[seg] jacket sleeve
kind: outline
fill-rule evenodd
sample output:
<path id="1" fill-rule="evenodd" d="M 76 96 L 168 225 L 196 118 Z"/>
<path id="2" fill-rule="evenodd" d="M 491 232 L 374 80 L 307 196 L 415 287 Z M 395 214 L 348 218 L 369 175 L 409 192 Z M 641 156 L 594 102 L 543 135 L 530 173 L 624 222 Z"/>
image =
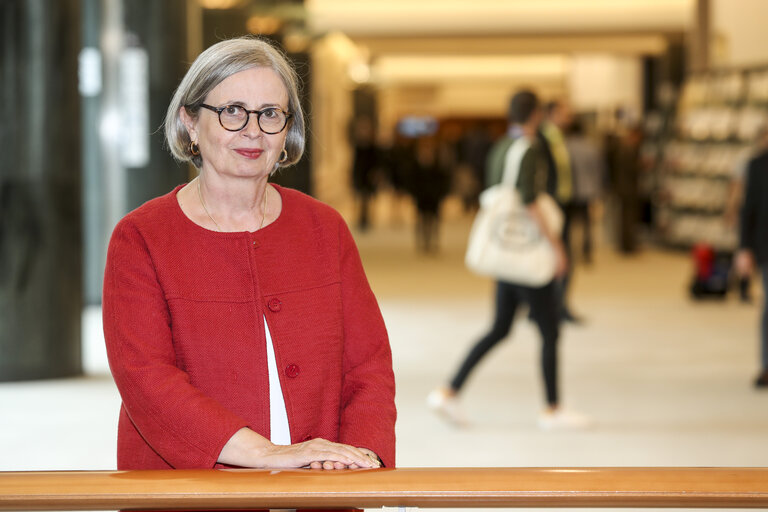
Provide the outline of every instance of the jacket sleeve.
<path id="1" fill-rule="evenodd" d="M 756 182 L 755 161 L 754 159 L 749 162 L 747 169 L 746 178 L 744 185 L 745 194 L 740 213 L 740 235 L 739 246 L 743 249 L 748 249 L 755 253 L 757 244 L 756 239 L 757 210 L 758 196 L 759 191 Z"/>
<path id="2" fill-rule="evenodd" d="M 143 237 L 135 226 L 124 220 L 115 228 L 108 250 L 103 295 L 103 318 L 105 339 L 110 367 L 128 416 L 146 442 L 173 468 L 209 468 L 214 466 L 224 445 L 235 432 L 245 426 L 246 422 L 191 385 L 189 375 L 178 367 L 172 340 L 170 312 L 157 276 L 152 258 Z"/>
<path id="3" fill-rule="evenodd" d="M 342 304 L 344 320 L 343 380 L 342 385 L 340 429 L 340 442 L 369 449 L 378 455 L 386 467 L 395 467 L 395 428 L 396 412 L 394 400 L 395 390 L 391 351 L 384 322 L 377 303 L 366 278 L 358 252 L 347 226 L 340 222 L 340 268 L 342 280 Z"/>

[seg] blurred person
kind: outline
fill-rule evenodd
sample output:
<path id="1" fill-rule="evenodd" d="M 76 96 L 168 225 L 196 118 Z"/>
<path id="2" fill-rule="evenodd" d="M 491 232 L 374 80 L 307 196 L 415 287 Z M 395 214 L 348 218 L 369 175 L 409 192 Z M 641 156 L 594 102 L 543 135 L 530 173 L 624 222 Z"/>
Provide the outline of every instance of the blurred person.
<path id="1" fill-rule="evenodd" d="M 536 288 L 500 281 L 496 283 L 494 320 L 490 330 L 473 346 L 448 385 L 433 390 L 427 398 L 427 403 L 433 410 L 453 423 L 462 426 L 468 423 L 460 407 L 458 396 L 471 372 L 487 353 L 510 333 L 518 307 L 526 303 L 541 335 L 541 367 L 545 390 L 545 407 L 539 418 L 539 426 L 545 430 L 564 428 L 579 428 L 587 425 L 586 417 L 562 409 L 558 387 L 558 343 L 560 335 L 560 299 L 556 282 L 567 270 L 567 260 L 562 240 L 546 225 L 535 201 L 540 192 L 554 193 L 556 184 L 548 178 L 548 169 L 543 158 L 541 146 L 537 141 L 537 133 L 542 117 L 542 111 L 537 96 L 531 91 L 521 91 L 512 96 L 508 116 L 510 125 L 509 136 L 500 140 L 489 155 L 489 166 L 504 166 L 504 158 L 498 158 L 499 153 L 510 146 L 510 139 L 525 137 L 530 140 L 530 145 L 521 160 L 516 187 L 529 212 L 554 248 L 557 256 L 557 267 L 556 274 L 552 281 L 542 287 Z M 488 169 L 488 175 L 497 177 L 500 183 L 504 170 Z"/>
<path id="2" fill-rule="evenodd" d="M 561 100 L 552 100 L 545 105 L 545 118 L 540 127 L 540 131 L 554 167 L 557 175 L 557 183 L 554 196 L 561 205 L 567 204 L 573 197 L 573 178 L 570 155 L 566 144 L 564 131 L 571 122 L 572 117 L 569 105 Z"/>
<path id="3" fill-rule="evenodd" d="M 118 430 L 118 469 L 220 468 L 224 467 L 328 469 L 390 467 L 395 465 L 395 430 L 394 381 L 387 332 L 349 230 L 337 211 L 299 192 L 268 183 L 269 175 L 298 161 L 304 149 L 304 122 L 294 70 L 281 52 L 263 40 L 247 37 L 219 42 L 201 53 L 185 75 L 168 108 L 165 124 L 166 141 L 174 157 L 199 168 L 198 177 L 126 215 L 115 227 L 108 250 L 103 299 L 103 322 L 110 367 L 122 399 Z"/>
<path id="4" fill-rule="evenodd" d="M 632 125 L 620 135 L 616 146 L 612 151 L 613 161 L 612 184 L 617 201 L 618 217 L 616 237 L 619 251 L 624 254 L 632 254 L 638 250 L 638 232 L 641 214 L 641 208 L 639 187 L 640 167 L 640 148 L 643 137 L 642 130 L 639 125 Z"/>
<path id="5" fill-rule="evenodd" d="M 574 221 L 578 221 L 582 227 L 582 256 L 586 263 L 591 263 L 593 254 L 593 242 L 591 220 L 591 209 L 597 199 L 602 195 L 605 172 L 605 166 L 599 149 L 585 134 L 583 125 L 580 120 L 574 119 L 567 128 L 565 141 L 570 157 L 573 180 L 573 192 L 571 200 L 566 204 L 567 216 L 571 220 L 569 228 L 573 226 Z M 571 243 L 570 235 L 565 242 Z M 573 253 L 571 249 L 568 253 L 571 257 Z"/>
<path id="6" fill-rule="evenodd" d="M 376 142 L 374 121 L 369 117 L 360 117 L 353 120 L 350 137 L 353 148 L 352 177 L 353 187 L 358 196 L 360 203 L 358 222 L 357 226 L 360 231 L 366 231 L 370 226 L 370 206 L 371 200 L 376 190 L 376 170 L 379 164 L 379 151 Z"/>
<path id="7" fill-rule="evenodd" d="M 437 251 L 440 219 L 440 205 L 450 190 L 450 176 L 448 170 L 444 167 L 439 154 L 439 147 L 433 137 L 428 136 L 419 138 L 416 143 L 416 162 L 411 179 L 411 193 L 414 199 L 417 211 L 416 234 L 416 243 L 419 250 L 426 253 L 433 253 Z"/>
<path id="8" fill-rule="evenodd" d="M 476 122 L 463 134 L 459 141 L 459 159 L 461 163 L 461 170 L 458 178 L 457 189 L 461 196 L 465 212 L 477 210 L 479 206 L 478 201 L 484 179 L 485 162 L 492 145 L 491 137 L 486 127 Z"/>
<path id="9" fill-rule="evenodd" d="M 573 200 L 573 174 L 570 155 L 565 140 L 564 130 L 570 123 L 572 118 L 570 109 L 567 103 L 561 100 L 547 102 L 545 109 L 545 119 L 541 125 L 538 135 L 544 149 L 545 158 L 550 168 L 550 174 L 555 176 L 556 184 L 554 197 L 560 205 L 564 214 L 564 223 L 561 235 L 568 259 L 568 266 L 567 270 L 558 283 L 561 302 L 561 318 L 566 322 L 581 323 L 582 319 L 575 316 L 568 304 L 568 290 L 572 275 L 572 256 L 570 252 L 570 211 L 567 206 Z"/>
<path id="10" fill-rule="evenodd" d="M 391 188 L 393 196 L 395 220 L 396 224 L 404 224 L 403 214 L 404 204 L 408 202 L 412 185 L 411 181 L 416 169 L 415 140 L 403 134 L 396 130 L 390 146 L 383 149 L 381 161 L 384 178 Z"/>
<path id="11" fill-rule="evenodd" d="M 733 168 L 733 172 L 729 184 L 724 217 L 724 222 L 728 228 L 738 229 L 739 221 L 739 211 L 743 201 L 747 168 L 753 158 L 768 148 L 768 127 L 763 126 L 758 132 L 753 145 L 744 149 Z M 752 299 L 750 290 L 751 280 L 750 275 L 739 275 L 738 282 L 740 301 L 751 304 Z"/>
<path id="12" fill-rule="evenodd" d="M 768 388 L 768 202 L 768 148 L 764 150 L 748 162 L 745 185 L 745 194 L 740 214 L 740 236 L 739 249 L 735 258 L 735 267 L 739 276 L 745 277 L 753 275 L 758 268 L 762 276 L 763 292 L 763 305 L 761 315 L 761 369 L 754 382 L 755 386 L 759 388 Z"/>
<path id="13" fill-rule="evenodd" d="M 640 214 L 638 184 L 639 164 L 634 162 L 629 170 L 634 176 L 634 186 L 631 185 L 633 180 L 626 177 L 626 162 L 632 162 L 633 157 L 627 155 L 626 145 L 633 127 L 626 109 L 618 107 L 613 111 L 611 128 L 604 132 L 602 141 L 603 155 L 606 166 L 606 200 L 607 218 L 610 224 L 608 230 L 618 251 L 629 255 L 636 250 L 636 242 L 633 236 L 634 230 L 627 232 L 624 228 L 626 224 L 635 224 L 628 219 L 634 218 L 639 223 Z M 639 159 L 640 147 L 639 141 L 633 159 Z M 629 201 L 625 204 L 621 204 L 624 199 Z"/>

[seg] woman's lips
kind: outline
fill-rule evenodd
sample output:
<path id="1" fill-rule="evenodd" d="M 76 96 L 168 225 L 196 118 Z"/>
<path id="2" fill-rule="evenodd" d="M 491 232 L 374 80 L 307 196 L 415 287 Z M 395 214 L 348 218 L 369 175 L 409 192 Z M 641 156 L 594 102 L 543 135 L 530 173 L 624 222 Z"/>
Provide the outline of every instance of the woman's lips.
<path id="1" fill-rule="evenodd" d="M 257 159 L 264 151 L 260 149 L 235 149 L 235 152 L 247 158 L 252 159 Z"/>

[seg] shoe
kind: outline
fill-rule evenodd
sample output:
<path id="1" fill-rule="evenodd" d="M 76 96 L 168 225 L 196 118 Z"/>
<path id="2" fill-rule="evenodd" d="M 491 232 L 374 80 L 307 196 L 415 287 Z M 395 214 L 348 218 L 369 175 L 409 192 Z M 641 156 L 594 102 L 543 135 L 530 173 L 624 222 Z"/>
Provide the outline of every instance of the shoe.
<path id="1" fill-rule="evenodd" d="M 451 424 L 460 427 L 467 427 L 469 423 L 460 406 L 458 398 L 446 388 L 438 388 L 430 392 L 427 398 L 427 404 L 429 408 Z"/>
<path id="2" fill-rule="evenodd" d="M 576 430 L 588 428 L 591 424 L 590 418 L 575 412 L 559 409 L 543 411 L 539 417 L 539 426 L 543 431 L 564 430 Z"/>
<path id="3" fill-rule="evenodd" d="M 756 388 L 768 388 L 768 370 L 766 371 L 761 372 L 755 380 L 754 384 Z"/>

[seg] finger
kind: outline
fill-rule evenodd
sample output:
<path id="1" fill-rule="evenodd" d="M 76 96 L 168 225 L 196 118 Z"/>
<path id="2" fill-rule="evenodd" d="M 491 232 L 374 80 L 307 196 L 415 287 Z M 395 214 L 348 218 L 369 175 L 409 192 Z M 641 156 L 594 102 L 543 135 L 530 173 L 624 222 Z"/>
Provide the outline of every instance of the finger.
<path id="1" fill-rule="evenodd" d="M 351 446 L 345 446 L 351 450 L 354 456 L 353 463 L 360 468 L 369 468 L 378 467 L 375 454 L 366 449 L 353 447 Z"/>
<path id="2" fill-rule="evenodd" d="M 380 461 L 376 453 L 371 450 L 366 448 L 360 447 L 361 448 L 357 448 L 362 451 L 373 463 L 374 468 L 375 467 L 380 467 Z"/>
<path id="3" fill-rule="evenodd" d="M 345 469 L 348 467 L 347 465 L 340 462 L 334 462 L 334 469 L 339 470 Z"/>
<path id="4" fill-rule="evenodd" d="M 311 462 L 309 466 L 312 469 L 323 469 L 323 465 L 322 462 L 316 461 L 315 462 Z"/>
<path id="5" fill-rule="evenodd" d="M 324 461 L 322 464 L 322 468 L 326 470 L 330 470 L 334 469 L 334 462 L 330 461 Z"/>

